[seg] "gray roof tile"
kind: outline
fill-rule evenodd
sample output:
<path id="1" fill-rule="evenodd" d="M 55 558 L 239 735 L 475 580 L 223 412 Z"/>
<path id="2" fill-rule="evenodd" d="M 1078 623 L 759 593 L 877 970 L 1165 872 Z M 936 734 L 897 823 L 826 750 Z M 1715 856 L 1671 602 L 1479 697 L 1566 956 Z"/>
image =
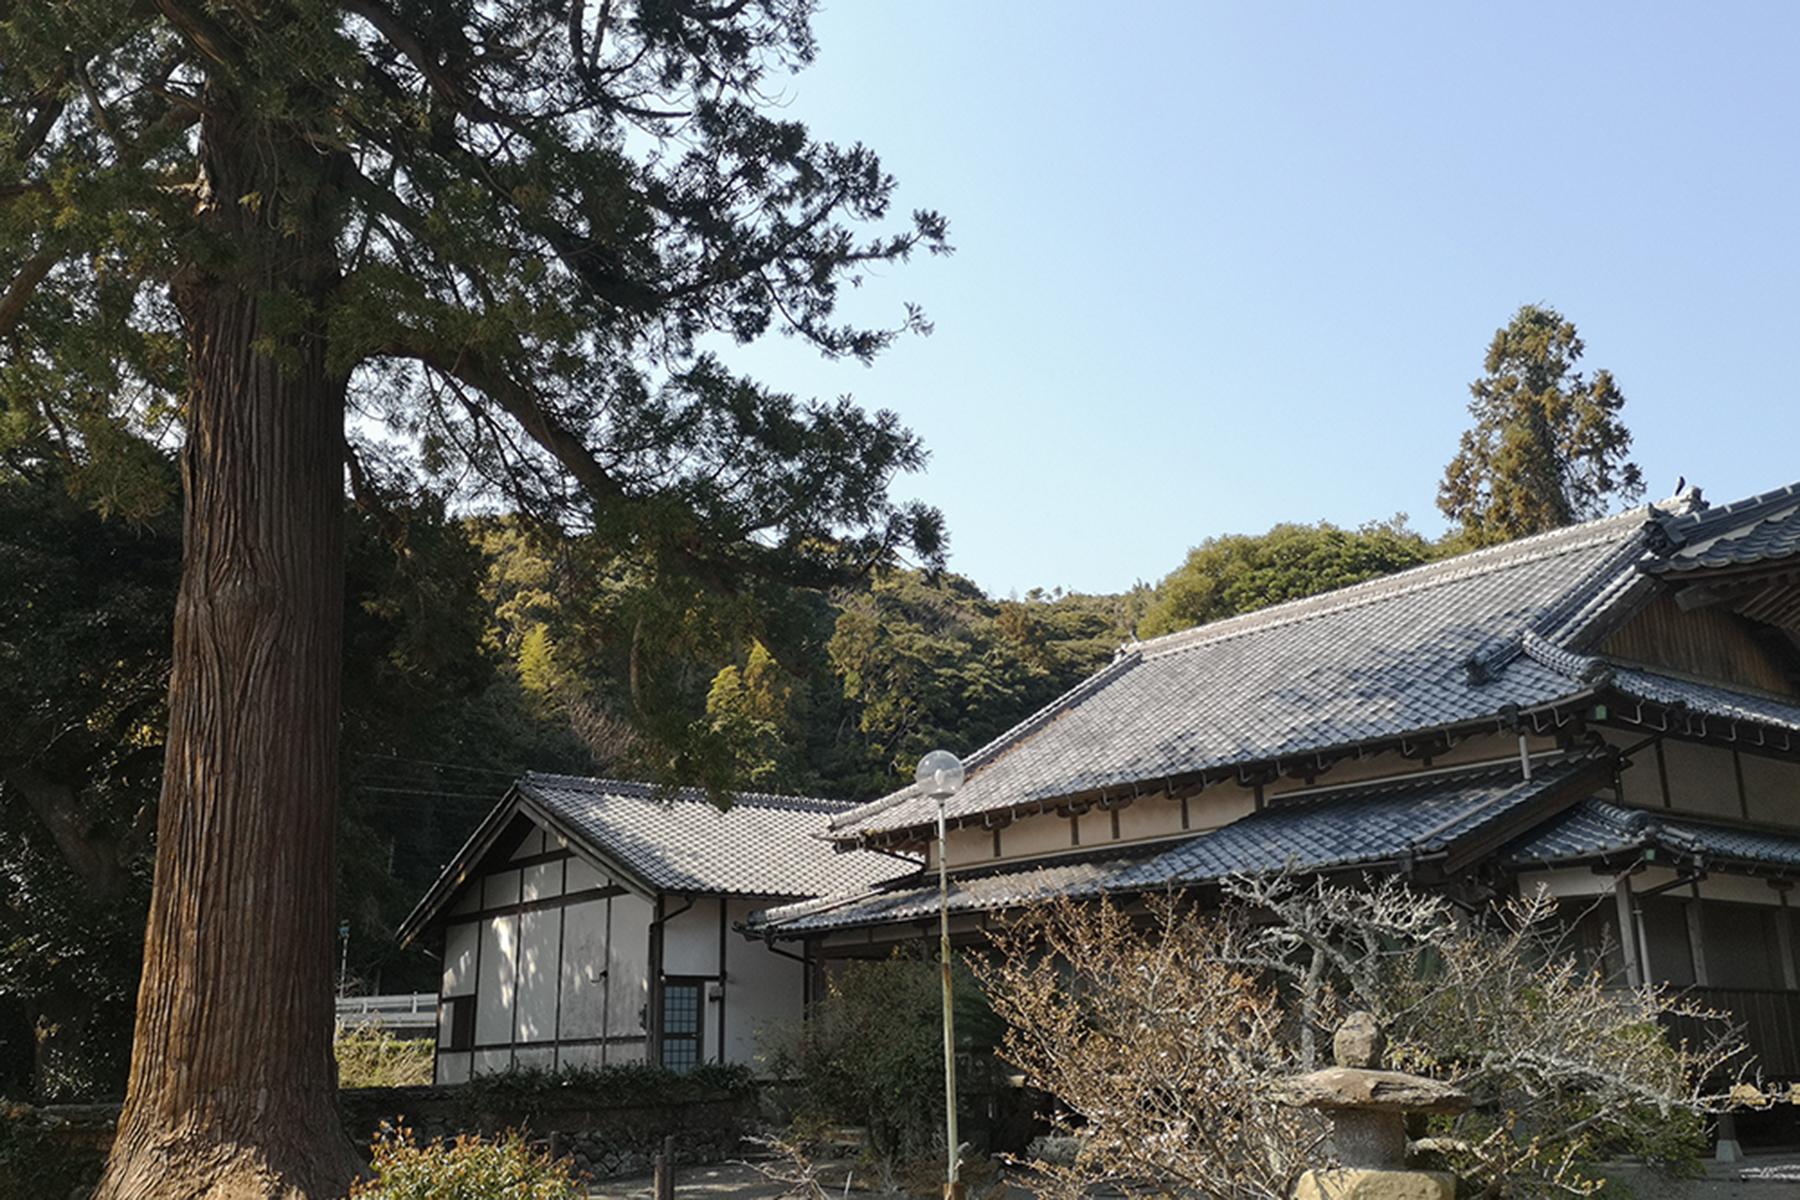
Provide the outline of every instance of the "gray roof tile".
<path id="1" fill-rule="evenodd" d="M 1524 779 L 1517 761 L 1420 776 L 1385 784 L 1328 789 L 1279 801 L 1230 825 L 1182 840 L 991 870 L 952 873 L 950 903 L 952 911 L 984 911 L 1013 907 L 1054 895 L 1089 896 L 1199 885 L 1237 874 L 1344 869 L 1442 853 L 1468 838 L 1503 824 L 1563 789 L 1589 782 L 1606 769 L 1601 758 L 1570 756 L 1538 763 L 1530 780 Z M 865 894 L 825 898 L 769 910 L 752 918 L 752 927 L 787 935 L 926 918 L 938 912 L 935 875 L 921 874 L 894 880 Z"/>
<path id="2" fill-rule="evenodd" d="M 1800 868 L 1800 838 L 1792 834 L 1674 816 L 1590 798 L 1505 849 L 1501 861 L 1520 867 L 1609 858 L 1654 849 L 1676 858 L 1734 862 L 1751 866 L 1784 869 Z"/>
<path id="3" fill-rule="evenodd" d="M 1128 647 L 1113 665 L 969 758 L 969 779 L 948 807 L 952 819 L 1113 787 L 1126 787 L 1237 764 L 1300 754 L 1494 717 L 1510 708 L 1538 706 L 1580 695 L 1588 684 L 1519 651 L 1524 634 L 1569 639 L 1643 577 L 1645 509 L 1467 555 Z M 935 804 L 911 787 L 832 819 L 833 835 L 847 838 L 926 826 L 935 819 Z"/>
<path id="4" fill-rule="evenodd" d="M 908 870 L 907 864 L 877 853 L 841 851 L 819 837 L 829 817 L 846 809 L 842 802 L 754 793 L 736 793 L 725 810 L 697 789 L 660 789 L 645 783 L 527 772 L 515 785 L 522 797 L 543 807 L 599 850 L 662 891 L 759 896 L 814 896 L 868 886 Z"/>
<path id="5" fill-rule="evenodd" d="M 1726 722 L 1744 722 L 1762 726 L 1800 732 L 1800 703 L 1778 698 L 1666 675 L 1634 667 L 1614 666 L 1609 674 L 1612 687 L 1623 695 L 1665 706 L 1682 706 L 1702 719 L 1712 716 Z"/>
<path id="6" fill-rule="evenodd" d="M 1647 565 L 1655 574 L 1747 565 L 1790 557 L 1800 552 L 1800 484 L 1792 484 L 1730 504 L 1660 517 L 1659 558 Z"/>

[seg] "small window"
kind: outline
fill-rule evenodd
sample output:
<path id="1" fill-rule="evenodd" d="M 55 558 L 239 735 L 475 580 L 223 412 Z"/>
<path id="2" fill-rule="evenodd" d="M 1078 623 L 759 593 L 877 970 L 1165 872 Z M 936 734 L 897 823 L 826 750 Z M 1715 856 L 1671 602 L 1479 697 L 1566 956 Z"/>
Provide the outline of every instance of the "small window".
<path id="1" fill-rule="evenodd" d="M 475 996 L 449 997 L 439 1001 L 439 1048 L 448 1051 L 459 1051 L 472 1049 L 474 1038 Z"/>
<path id="2" fill-rule="evenodd" d="M 703 1026 L 703 990 L 701 982 L 690 980 L 667 980 L 663 988 L 662 1065 L 672 1071 L 685 1072 L 700 1064 Z"/>

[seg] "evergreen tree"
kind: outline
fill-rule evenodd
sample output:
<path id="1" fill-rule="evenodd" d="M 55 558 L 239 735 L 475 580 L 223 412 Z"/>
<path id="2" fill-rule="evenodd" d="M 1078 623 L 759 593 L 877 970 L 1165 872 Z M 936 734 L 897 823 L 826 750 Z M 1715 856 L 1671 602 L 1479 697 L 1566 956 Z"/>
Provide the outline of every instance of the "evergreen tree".
<path id="1" fill-rule="evenodd" d="M 1404 515 L 1350 531 L 1324 522 L 1315 525 L 1283 523 L 1260 535 L 1228 535 L 1209 539 L 1191 550 L 1184 564 L 1159 583 L 1155 596 L 1138 627 L 1139 636 L 1151 637 L 1349 585 L 1427 562 L 1434 555 L 1432 545 L 1407 526 Z"/>
<path id="2" fill-rule="evenodd" d="M 1609 371 L 1599 369 L 1590 379 L 1577 368 L 1585 348 L 1574 324 L 1549 307 L 1525 305 L 1494 335 L 1484 362 L 1485 375 L 1470 385 L 1473 427 L 1467 430 L 1439 488 L 1438 508 L 1460 527 L 1465 543 L 1478 546 L 1527 536 L 1603 515 L 1612 500 L 1634 501 L 1643 494 L 1641 471 L 1628 457 L 1632 438 L 1620 416 L 1626 399 Z"/>
<path id="3" fill-rule="evenodd" d="M 59 455 L 84 493 L 119 512 L 153 512 L 162 494 L 141 453 L 151 438 L 182 441 L 184 517 L 154 875 L 128 1095 L 98 1197 L 336 1197 L 358 1165 L 336 1114 L 330 1035 L 345 572 L 344 485 L 371 508 L 429 478 L 594 530 L 672 587 L 729 592 L 757 578 L 825 587 L 908 547 L 933 562 L 941 549 L 937 514 L 888 500 L 888 481 L 923 461 L 919 444 L 891 415 L 798 402 L 734 375 L 708 349 L 782 328 L 830 354 L 871 358 L 919 315 L 878 330 L 838 322 L 835 302 L 865 267 L 944 247 L 944 221 L 922 212 L 900 231 L 862 236 L 853 227 L 888 216 L 894 184 L 868 149 L 825 144 L 763 110 L 768 72 L 802 65 L 814 55 L 806 0 L 275 0 L 254 6 L 197 0 L 0 0 L 0 314 L 0 451 L 18 462 Z"/>

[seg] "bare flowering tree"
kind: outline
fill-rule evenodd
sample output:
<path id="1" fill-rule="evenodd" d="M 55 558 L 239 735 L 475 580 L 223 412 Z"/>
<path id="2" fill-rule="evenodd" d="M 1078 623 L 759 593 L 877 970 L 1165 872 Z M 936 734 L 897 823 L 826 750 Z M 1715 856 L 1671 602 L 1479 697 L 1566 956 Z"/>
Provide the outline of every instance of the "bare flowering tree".
<path id="1" fill-rule="evenodd" d="M 1701 1115 L 1720 1106 L 1746 1058 L 1746 1048 L 1729 1019 L 1664 986 L 1633 988 L 1573 951 L 1559 903 L 1542 890 L 1468 914 L 1443 897 L 1419 894 L 1393 878 L 1361 888 L 1266 877 L 1233 880 L 1225 889 L 1234 909 L 1267 921 L 1245 944 L 1240 960 L 1246 967 L 1283 980 L 1299 1011 L 1325 1019 L 1347 1004 L 1376 1013 L 1388 1032 L 1392 1065 L 1452 1083 L 1476 1102 L 1469 1112 L 1440 1122 L 1418 1145 L 1493 1195 L 1584 1195 L 1600 1189 L 1591 1167 L 1597 1160 L 1629 1153 L 1668 1163 L 1692 1155 L 1701 1143 Z M 1665 1032 L 1674 1021 L 1699 1037 L 1676 1040 Z"/>
<path id="2" fill-rule="evenodd" d="M 1028 1085 L 1055 1099 L 1058 1131 L 1076 1136 L 1079 1149 L 1072 1163 L 1034 1163 L 1046 1194 L 1074 1197 L 1101 1183 L 1133 1196 L 1184 1192 L 1231 1200 L 1285 1197 L 1298 1174 L 1320 1158 L 1325 1127 L 1313 1114 L 1278 1107 L 1267 1098 L 1272 1081 L 1300 1070 L 1298 1042 L 1281 996 L 1268 979 L 1237 961 L 1249 952 L 1241 922 L 1194 915 L 1172 896 L 1152 900 L 1148 919 L 1140 921 L 1109 901 L 1086 906 L 1062 898 L 1030 911 L 994 935 L 994 952 L 976 966 L 995 1013 L 1007 1024 L 1001 1054 L 1024 1073 Z"/>
<path id="3" fill-rule="evenodd" d="M 1415 1151 L 1458 1172 L 1483 1194 L 1497 1196 L 1585 1195 L 1600 1189 L 1593 1163 L 1626 1152 L 1668 1161 L 1696 1152 L 1702 1115 L 1744 1048 L 1726 1022 L 1662 989 L 1625 989 L 1568 950 L 1555 902 L 1540 894 L 1471 914 L 1391 880 L 1356 888 L 1275 878 L 1231 881 L 1224 908 L 1208 915 L 1170 894 L 1130 911 L 1111 902 L 1052 901 L 1010 922 L 978 969 L 994 1009 L 1008 1023 L 1001 1053 L 1057 1105 L 1054 1120 L 1079 1148 L 1070 1163 L 1034 1163 L 1047 1189 L 1068 1195 L 1104 1183 L 1131 1195 L 1201 1194 L 1221 1199 L 1285 1197 L 1299 1171 L 1331 1163 L 1322 1123 L 1274 1101 L 1276 1081 L 1312 1068 L 1343 1013 L 1352 1008 L 1375 1012 L 1388 1030 L 1392 1066 L 1448 1081 L 1475 1099 L 1471 1112 L 1415 1129 Z M 1670 1041 L 1662 1022 L 1678 1015 L 1711 1032 L 1703 1044 Z"/>

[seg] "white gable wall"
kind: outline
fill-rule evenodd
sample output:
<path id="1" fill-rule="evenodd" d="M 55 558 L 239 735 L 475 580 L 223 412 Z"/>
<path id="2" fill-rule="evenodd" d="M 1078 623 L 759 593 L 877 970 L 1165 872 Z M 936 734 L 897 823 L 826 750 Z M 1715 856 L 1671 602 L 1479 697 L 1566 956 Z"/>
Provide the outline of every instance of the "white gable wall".
<path id="1" fill-rule="evenodd" d="M 466 882 L 446 916 L 436 1079 L 440 1084 L 466 1081 L 470 1075 L 519 1068 L 592 1067 L 645 1060 L 650 1048 L 655 990 L 652 985 L 653 928 L 657 902 L 636 879 L 575 854 L 562 839 L 535 827 L 505 862 Z M 747 941 L 731 927 L 766 902 L 663 896 L 662 976 L 698 982 L 703 993 L 700 1055 L 705 1061 L 754 1062 L 759 1028 L 770 1020 L 798 1014 L 804 998 L 805 966 L 760 942 Z M 463 1004 L 473 1009 L 460 1017 L 466 1027 L 458 1044 L 455 1009 Z"/>

